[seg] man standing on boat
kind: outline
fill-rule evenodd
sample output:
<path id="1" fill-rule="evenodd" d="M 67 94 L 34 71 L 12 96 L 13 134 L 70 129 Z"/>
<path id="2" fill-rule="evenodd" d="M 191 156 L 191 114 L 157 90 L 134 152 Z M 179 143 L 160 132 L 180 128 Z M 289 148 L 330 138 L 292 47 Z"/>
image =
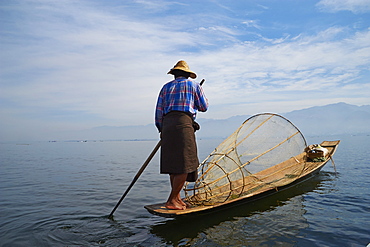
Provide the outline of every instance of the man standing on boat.
<path id="1" fill-rule="evenodd" d="M 196 139 L 194 133 L 197 129 L 195 121 L 197 111 L 205 112 L 208 108 L 208 101 L 200 84 L 188 78 L 196 79 L 196 74 L 190 70 L 188 64 L 184 61 L 179 61 L 167 74 L 174 74 L 174 79 L 163 86 L 159 94 L 156 107 L 155 118 L 155 124 L 161 134 L 160 174 L 170 174 L 171 192 L 166 203 L 166 208 L 179 210 L 186 209 L 186 204 L 181 200 L 180 193 L 185 181 L 194 182 L 197 178 L 197 170 L 199 163 L 197 152 Z"/>

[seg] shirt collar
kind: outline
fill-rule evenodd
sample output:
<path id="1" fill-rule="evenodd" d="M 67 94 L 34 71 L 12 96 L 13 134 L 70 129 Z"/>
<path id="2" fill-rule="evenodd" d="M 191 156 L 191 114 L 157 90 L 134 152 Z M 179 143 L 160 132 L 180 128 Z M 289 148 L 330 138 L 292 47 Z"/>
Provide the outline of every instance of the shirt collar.
<path id="1" fill-rule="evenodd" d="M 174 80 L 179 81 L 186 80 L 186 78 L 184 77 L 178 77 Z"/>

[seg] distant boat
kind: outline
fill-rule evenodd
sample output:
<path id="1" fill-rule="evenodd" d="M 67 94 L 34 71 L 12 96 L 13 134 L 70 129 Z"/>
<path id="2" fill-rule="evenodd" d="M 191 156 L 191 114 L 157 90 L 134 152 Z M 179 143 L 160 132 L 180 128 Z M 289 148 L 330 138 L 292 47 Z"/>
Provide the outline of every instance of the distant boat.
<path id="1" fill-rule="evenodd" d="M 306 180 L 318 173 L 321 169 L 333 156 L 340 141 L 324 141 L 319 145 L 307 145 L 304 137 L 297 127 L 285 118 L 276 114 L 266 113 L 253 116 L 248 119 L 231 135 L 220 144 L 200 165 L 198 169 L 198 178 L 196 182 L 186 184 L 184 188 L 185 194 L 184 201 L 190 205 L 184 210 L 167 209 L 163 203 L 144 206 L 150 213 L 165 217 L 176 217 L 210 212 L 245 203 L 276 193 L 281 190 L 286 189 Z"/>

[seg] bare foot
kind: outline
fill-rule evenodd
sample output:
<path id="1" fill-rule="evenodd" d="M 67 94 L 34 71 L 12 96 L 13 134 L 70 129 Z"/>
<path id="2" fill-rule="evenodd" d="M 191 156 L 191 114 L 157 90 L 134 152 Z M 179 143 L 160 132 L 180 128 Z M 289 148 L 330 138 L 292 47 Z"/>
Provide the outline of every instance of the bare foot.
<path id="1" fill-rule="evenodd" d="M 180 205 L 181 203 L 181 205 L 186 207 L 187 205 L 181 198 L 179 195 L 176 200 Z"/>
<path id="2" fill-rule="evenodd" d="M 176 198 L 176 201 L 183 206 L 187 208 L 191 207 L 190 206 L 190 204 L 183 201 L 179 193 Z"/>
<path id="3" fill-rule="evenodd" d="M 191 206 L 192 205 L 186 202 L 183 202 L 186 208 L 190 208 Z"/>
<path id="4" fill-rule="evenodd" d="M 186 209 L 186 206 L 183 206 L 182 204 L 175 202 L 176 203 L 166 202 L 165 206 L 167 209 L 178 210 L 182 210 Z"/>

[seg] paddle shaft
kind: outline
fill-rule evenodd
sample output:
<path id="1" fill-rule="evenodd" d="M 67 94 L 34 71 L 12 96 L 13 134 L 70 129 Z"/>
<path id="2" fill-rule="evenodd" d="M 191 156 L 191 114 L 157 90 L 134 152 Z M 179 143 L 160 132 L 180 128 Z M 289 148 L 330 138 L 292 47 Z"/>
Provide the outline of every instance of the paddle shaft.
<path id="1" fill-rule="evenodd" d="M 141 175 L 145 169 L 156 153 L 160 147 L 161 145 L 161 140 L 160 140 L 155 147 L 149 156 L 140 169 L 135 176 L 133 180 L 124 193 L 108 217 L 108 218 L 112 219 L 114 213 L 123 200 L 131 189 Z M 205 79 L 201 79 L 203 80 L 200 83 L 200 85 L 203 85 Z"/>
<path id="2" fill-rule="evenodd" d="M 130 190 L 136 182 L 147 166 L 158 150 L 160 148 L 161 144 L 161 140 L 160 140 L 155 147 L 149 156 L 140 169 L 135 176 L 133 180 L 118 202 L 108 217 L 108 218 L 112 218 L 114 213 L 120 204 L 126 196 Z"/>

